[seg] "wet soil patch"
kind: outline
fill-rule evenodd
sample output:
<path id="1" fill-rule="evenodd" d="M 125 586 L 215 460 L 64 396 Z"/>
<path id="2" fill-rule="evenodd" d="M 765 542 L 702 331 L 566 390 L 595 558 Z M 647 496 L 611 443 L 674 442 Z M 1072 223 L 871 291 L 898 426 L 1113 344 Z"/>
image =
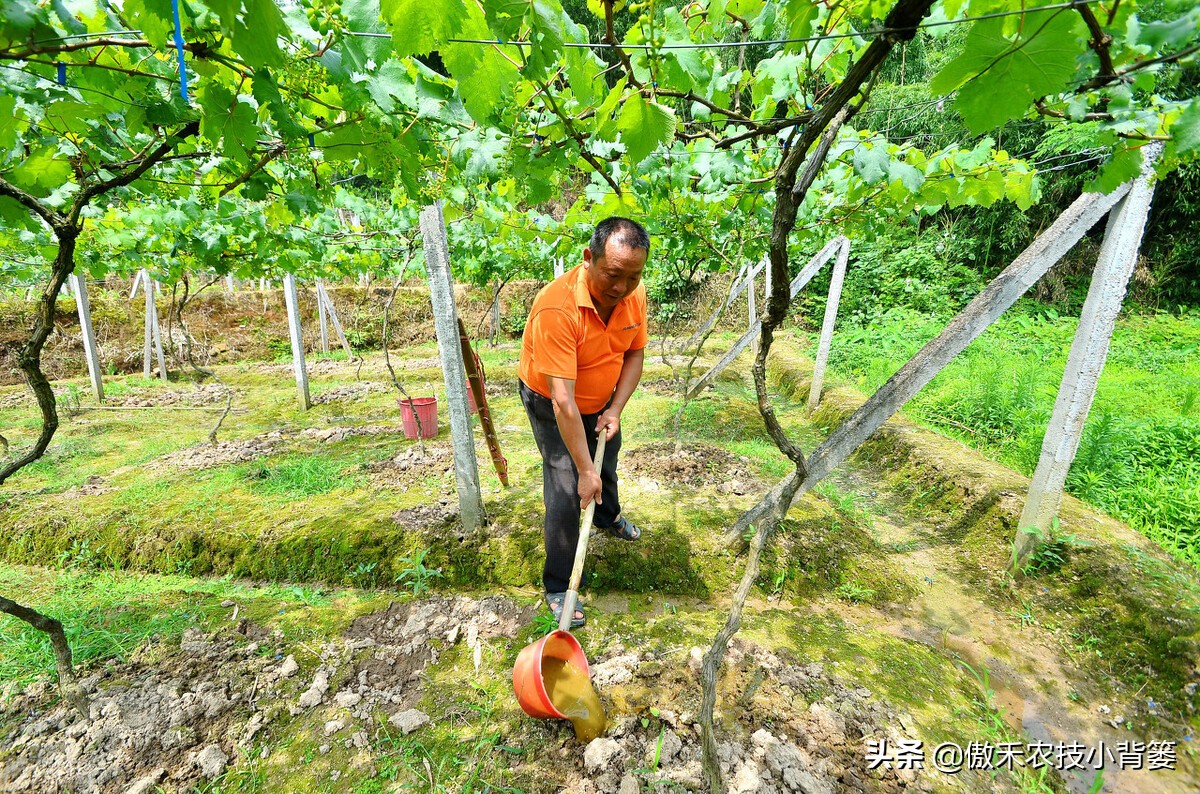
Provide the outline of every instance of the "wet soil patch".
<path id="1" fill-rule="evenodd" d="M 356 619 L 345 634 L 347 639 L 370 650 L 356 661 L 345 686 L 361 699 L 355 703 L 354 716 L 367 720 L 375 709 L 400 713 L 416 704 L 422 693 L 420 674 L 449 648 L 460 643 L 478 660 L 482 652 L 482 643 L 501 637 L 512 637 L 533 618 L 536 607 L 521 607 L 506 598 L 495 596 L 477 600 L 464 597 L 442 597 L 407 603 L 394 602 L 387 609 Z"/>
<path id="2" fill-rule="evenodd" d="M 916 771 L 869 770 L 863 749 L 866 737 L 892 736 L 903 719 L 867 687 L 833 677 L 821 663 L 806 663 L 738 638 L 731 643 L 721 675 L 719 707 L 715 718 L 719 760 L 729 791 L 826 794 L 849 791 L 896 792 L 918 782 Z M 684 665 L 677 649 L 662 653 L 617 645 L 592 661 L 592 678 L 610 714 L 610 730 L 583 750 L 567 731 L 559 751 L 530 763 L 529 776 L 552 786 L 533 786 L 531 790 L 594 794 L 648 790 L 707 791 L 702 771 L 699 727 L 691 699 L 698 696 L 701 648 L 692 648 Z M 560 772 L 549 776 L 544 768 L 551 764 Z"/>
<path id="3" fill-rule="evenodd" d="M 623 455 L 622 465 L 631 473 L 653 480 L 664 486 L 683 487 L 713 486 L 723 493 L 742 494 L 756 490 L 760 484 L 757 476 L 751 472 L 748 458 L 735 455 L 719 447 L 696 443 L 685 443 L 677 453 L 673 442 L 656 442 L 632 450 Z"/>

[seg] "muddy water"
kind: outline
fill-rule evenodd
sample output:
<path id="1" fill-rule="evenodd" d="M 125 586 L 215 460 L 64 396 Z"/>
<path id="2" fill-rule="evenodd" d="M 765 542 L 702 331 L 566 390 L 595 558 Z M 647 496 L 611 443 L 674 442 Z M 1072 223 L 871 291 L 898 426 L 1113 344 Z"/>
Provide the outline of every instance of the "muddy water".
<path id="1" fill-rule="evenodd" d="M 569 662 L 559 659 L 545 658 L 542 665 L 542 676 L 546 690 L 555 708 L 570 719 L 574 727 L 577 739 L 585 743 L 600 736 L 607 726 L 605 711 L 587 676 Z"/>

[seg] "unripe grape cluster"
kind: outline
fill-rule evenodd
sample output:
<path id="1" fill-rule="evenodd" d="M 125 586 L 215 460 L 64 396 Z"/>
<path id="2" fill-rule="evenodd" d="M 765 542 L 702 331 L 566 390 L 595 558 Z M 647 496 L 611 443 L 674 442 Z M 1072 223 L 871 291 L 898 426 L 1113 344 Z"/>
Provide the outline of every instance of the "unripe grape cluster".
<path id="1" fill-rule="evenodd" d="M 341 4 L 337 0 L 330 3 L 320 3 L 320 7 L 314 4 L 306 8 L 306 16 L 313 29 L 323 36 L 331 33 L 336 30 L 341 31 L 346 29 L 345 21 L 341 13 Z"/>

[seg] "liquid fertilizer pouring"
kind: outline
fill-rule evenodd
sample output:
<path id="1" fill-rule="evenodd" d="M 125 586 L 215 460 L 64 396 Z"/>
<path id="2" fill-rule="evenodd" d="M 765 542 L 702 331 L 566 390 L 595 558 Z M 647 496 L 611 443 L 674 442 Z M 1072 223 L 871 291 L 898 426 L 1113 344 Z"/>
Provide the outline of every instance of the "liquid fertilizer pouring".
<path id="1" fill-rule="evenodd" d="M 595 507 L 594 500 L 586 507 L 581 527 L 568 589 L 565 595 L 558 629 L 523 649 L 518 656 L 513 673 L 514 691 L 523 710 L 531 716 L 540 719 L 553 718 L 570 720 L 580 741 L 586 743 L 603 734 L 607 724 L 606 714 L 590 682 L 590 670 L 587 659 L 579 643 L 569 631 L 571 620 L 576 608 L 588 542 L 592 529 Z M 599 470 L 603 458 L 607 431 L 607 427 L 599 434 L 593 465 Z"/>

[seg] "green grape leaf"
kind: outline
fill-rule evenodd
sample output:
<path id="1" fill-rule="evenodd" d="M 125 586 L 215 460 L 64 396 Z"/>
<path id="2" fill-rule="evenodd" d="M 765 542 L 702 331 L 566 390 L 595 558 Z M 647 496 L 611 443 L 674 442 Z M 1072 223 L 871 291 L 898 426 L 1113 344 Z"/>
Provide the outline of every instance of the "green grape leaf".
<path id="1" fill-rule="evenodd" d="M 619 104 L 626 85 L 625 80 L 621 79 L 609 92 L 607 96 L 595 113 L 595 135 L 604 140 L 615 140 L 618 128 L 614 122 L 614 114 Z"/>
<path id="2" fill-rule="evenodd" d="M 17 143 L 19 136 L 19 128 L 24 113 L 16 108 L 16 98 L 10 95 L 0 94 L 0 156 L 4 155 Z"/>
<path id="3" fill-rule="evenodd" d="M 1100 174 L 1083 188 L 1087 192 L 1110 193 L 1124 183 L 1140 175 L 1142 164 L 1142 154 L 1140 148 L 1136 145 L 1119 145 L 1113 152 L 1108 161 L 1102 166 Z"/>
<path id="4" fill-rule="evenodd" d="M 711 79 L 712 70 L 706 66 L 703 51 L 690 47 L 664 51 L 666 65 L 676 67 L 669 70 L 673 88 L 685 92 L 692 90 L 693 85 L 703 85 Z M 687 45 L 693 42 L 691 33 L 679 10 L 669 8 L 662 17 L 666 45 Z"/>
<path id="5" fill-rule="evenodd" d="M 855 169 L 867 184 L 872 184 L 883 178 L 887 172 L 889 157 L 885 145 L 868 145 L 864 143 L 856 147 L 853 161 Z"/>
<path id="6" fill-rule="evenodd" d="M 294 118 L 289 107 L 282 97 L 277 83 L 271 71 L 264 67 L 255 71 L 252 78 L 252 95 L 261 107 L 265 107 L 282 136 L 287 140 L 303 139 L 306 135 L 306 131 Z"/>
<path id="7" fill-rule="evenodd" d="M 1026 14 L 1021 32 L 1011 39 L 1005 35 L 1006 19 L 989 19 L 973 24 L 961 54 L 942 69 L 929 85 L 935 95 L 958 90 L 955 106 L 972 132 L 979 133 L 996 127 L 1014 118 L 1023 117 L 1035 98 L 1055 94 L 1064 90 L 1076 71 L 1077 40 L 1083 29 L 1079 15 L 1068 13 L 1044 12 Z"/>
<path id="8" fill-rule="evenodd" d="M 480 180 L 486 177 L 493 177 L 500 173 L 507 141 L 503 135 L 493 130 L 487 130 L 469 143 L 468 149 L 471 153 L 464 170 L 466 177 L 471 180 Z"/>
<path id="9" fill-rule="evenodd" d="M 1192 98 L 1179 117 L 1174 120 L 1170 127 L 1170 131 L 1172 138 L 1167 144 L 1164 151 L 1165 159 L 1171 159 L 1180 158 L 1200 152 L 1200 99 Z"/>
<path id="10" fill-rule="evenodd" d="M 925 182 L 925 175 L 913 165 L 897 160 L 891 160 L 887 167 L 887 174 L 889 182 L 899 182 L 909 193 L 918 193 Z"/>
<path id="11" fill-rule="evenodd" d="M 123 7 L 128 20 L 133 27 L 141 30 L 153 47 L 164 49 L 169 46 L 173 34 L 174 26 L 171 0 L 126 0 Z"/>
<path id="12" fill-rule="evenodd" d="M 447 44 L 441 51 L 444 62 L 452 75 L 459 83 L 459 94 L 468 112 L 477 121 L 484 124 L 490 118 L 494 110 L 510 93 L 518 78 L 517 66 L 494 47 L 475 44 Z M 468 7 L 467 19 L 460 30 L 459 37 L 470 39 L 490 39 L 490 33 L 482 11 L 473 4 Z"/>
<path id="13" fill-rule="evenodd" d="M 1005 192 L 1008 199 L 1016 203 L 1019 209 L 1023 211 L 1027 210 L 1038 201 L 1040 195 L 1039 184 L 1033 171 L 1022 171 L 1009 174 Z"/>
<path id="14" fill-rule="evenodd" d="M 0 48 L 7 49 L 11 46 L 20 42 L 53 38 L 59 35 L 49 26 L 46 10 L 31 0 L 5 0 L 0 6 Z"/>
<path id="15" fill-rule="evenodd" d="M 18 187 L 39 197 L 44 197 L 60 185 L 69 181 L 71 174 L 71 166 L 67 160 L 55 158 L 56 150 L 52 147 L 46 147 L 35 151 L 8 174 L 8 180 Z"/>
<path id="16" fill-rule="evenodd" d="M 578 27 L 566 14 L 558 0 L 494 0 L 486 5 L 487 19 L 492 31 L 503 41 L 515 40 L 523 31 L 527 31 L 527 40 L 532 46 L 522 49 L 525 54 L 522 72 L 527 78 L 534 80 L 546 79 L 557 65 L 562 53 L 564 39 L 569 32 L 574 36 L 578 36 Z"/>
<path id="17" fill-rule="evenodd" d="M 381 0 L 381 12 L 392 32 L 396 53 L 400 57 L 426 54 L 439 48 L 451 38 L 456 38 L 460 27 L 468 16 L 463 0 Z"/>
<path id="18" fill-rule="evenodd" d="M 773 57 L 762 61 L 756 66 L 752 95 L 756 118 L 768 118 L 773 115 L 777 103 L 795 98 L 803 103 L 804 91 L 802 75 L 806 74 L 807 60 L 802 54 L 780 53 Z"/>
<path id="19" fill-rule="evenodd" d="M 418 106 L 416 86 L 413 78 L 408 72 L 403 63 L 390 59 L 373 75 L 369 78 L 366 84 L 367 90 L 371 97 L 384 113 L 394 113 L 397 99 L 405 106 L 414 109 Z"/>
<path id="20" fill-rule="evenodd" d="M 232 48 L 252 67 L 280 65 L 284 60 L 279 46 L 279 38 L 289 38 L 289 29 L 279 8 L 273 0 L 244 0 L 245 12 L 236 23 L 232 40 Z"/>
<path id="21" fill-rule="evenodd" d="M 1195 38 L 1200 25 L 1200 8 L 1194 8 L 1178 19 L 1156 21 L 1143 24 L 1136 36 L 1138 43 L 1148 46 L 1157 53 L 1181 45 Z"/>
<path id="22" fill-rule="evenodd" d="M 219 143 L 224 154 L 242 165 L 248 165 L 250 158 L 247 147 L 252 146 L 257 137 L 258 129 L 255 112 L 249 104 L 239 101 L 229 89 L 219 83 L 209 82 L 205 86 L 200 98 L 200 104 L 203 114 L 201 120 L 201 134 L 214 143 Z"/>
<path id="23" fill-rule="evenodd" d="M 983 137 L 972 149 L 959 151 L 954 154 L 953 161 L 958 169 L 972 170 L 980 167 L 990 159 L 994 144 L 994 140 L 990 137 Z"/>
<path id="24" fill-rule="evenodd" d="M 811 36 L 813 32 L 813 23 L 817 21 L 821 6 L 814 2 L 793 2 L 787 4 L 783 11 L 787 26 L 786 38 L 793 39 L 803 38 Z M 786 46 L 790 49 L 802 48 L 804 44 L 797 43 Z"/>
<path id="25" fill-rule="evenodd" d="M 596 100 L 599 92 L 605 84 L 597 78 L 603 66 L 597 57 L 589 50 L 580 48 L 571 48 L 566 50 L 565 56 L 567 79 L 576 99 L 584 105 L 592 105 Z"/>
<path id="26" fill-rule="evenodd" d="M 361 130 L 355 125 L 349 125 L 336 128 L 327 132 L 318 133 L 314 138 L 317 145 L 321 147 L 325 159 L 329 161 L 344 161 L 357 159 L 363 152 L 365 141 Z"/>
<path id="27" fill-rule="evenodd" d="M 672 110 L 662 105 L 644 100 L 640 93 L 633 93 L 625 100 L 617 124 L 631 162 L 636 165 L 642 161 L 661 144 L 667 143 L 674 136 L 675 126 L 675 116 Z"/>

